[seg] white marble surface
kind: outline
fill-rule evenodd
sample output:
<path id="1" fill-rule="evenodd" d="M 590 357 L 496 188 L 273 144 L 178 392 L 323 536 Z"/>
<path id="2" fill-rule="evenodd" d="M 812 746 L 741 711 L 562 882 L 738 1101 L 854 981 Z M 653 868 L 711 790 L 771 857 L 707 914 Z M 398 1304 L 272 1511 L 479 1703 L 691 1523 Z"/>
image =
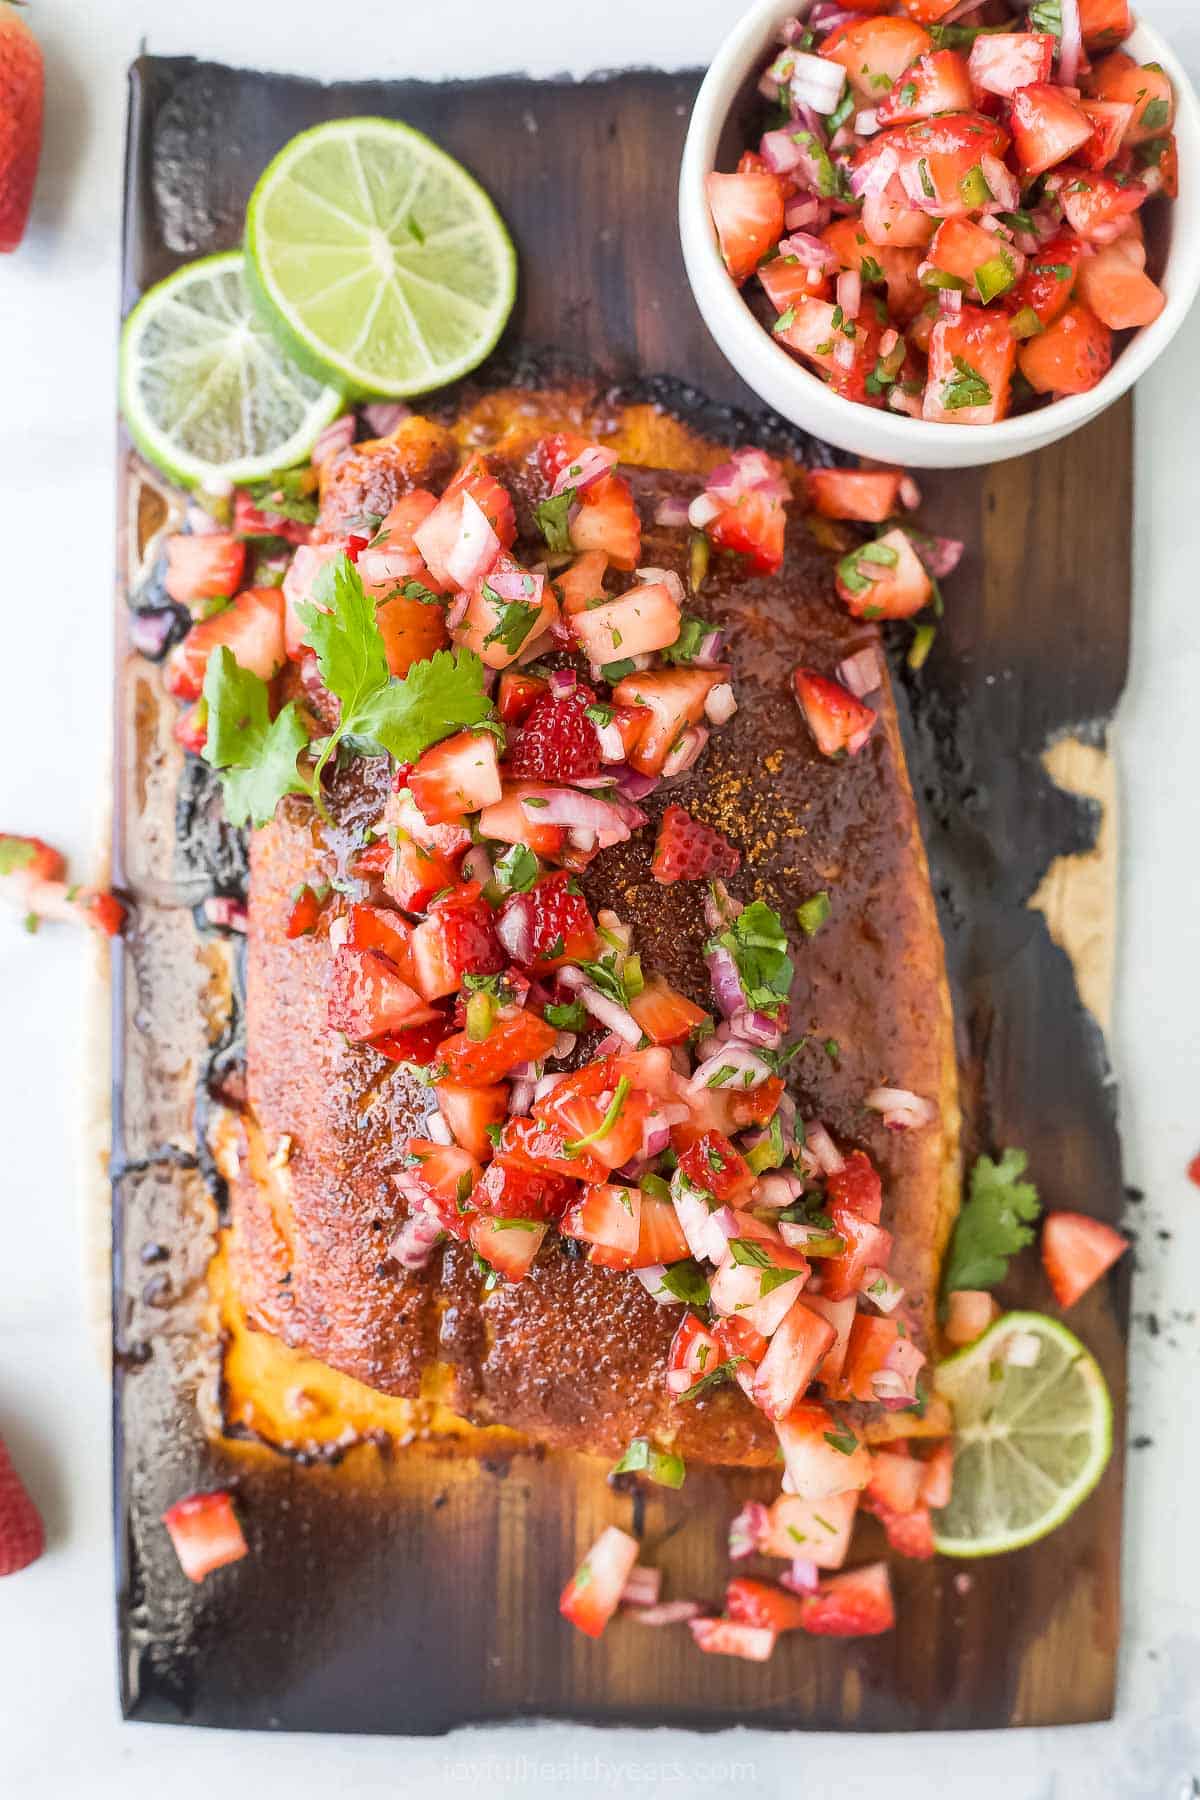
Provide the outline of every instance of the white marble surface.
<path id="1" fill-rule="evenodd" d="M 1162 1321 L 1162 1335 L 1133 1334 L 1133 1431 L 1154 1441 L 1130 1457 L 1126 1547 L 1126 1625 L 1119 1718 L 1111 1725 L 930 1740 L 615 1732 L 558 1727 L 488 1729 L 431 1742 L 271 1739 L 120 1724 L 117 1716 L 112 1624 L 107 1379 L 87 1322 L 73 1143 L 81 1086 L 84 944 L 74 933 L 47 930 L 32 944 L 9 918 L 0 920 L 0 1114 L 4 1154 L 4 1252 L 0 1259 L 0 1422 L 49 1521 L 51 1553 L 0 1590 L 0 1788 L 36 1800 L 103 1799 L 164 1789 L 176 1800 L 207 1796 L 223 1778 L 268 1800 L 296 1789 L 451 1796 L 473 1785 L 502 1796 L 552 1792 L 839 1797 L 967 1792 L 976 1800 L 1071 1800 L 1078 1795 L 1177 1800 L 1200 1793 L 1200 1556 L 1194 1520 L 1200 1456 L 1185 1413 L 1200 1366 L 1194 1271 L 1200 1267 L 1200 1196 L 1183 1176 L 1200 1143 L 1196 1016 L 1200 992 L 1200 910 L 1196 903 L 1200 689 L 1200 514 L 1192 412 L 1200 378 L 1200 311 L 1138 393 L 1137 609 L 1132 673 L 1120 720 L 1123 862 L 1119 1005 L 1113 1059 L 1121 1085 L 1128 1179 L 1144 1188 L 1135 1308 Z M 738 11 L 737 0 L 609 0 L 601 7 L 473 0 L 346 0 L 336 10 L 305 0 L 42 0 L 33 14 L 48 56 L 48 137 L 31 232 L 21 254 L 0 266 L 0 581 L 4 594 L 5 738 L 0 770 L 0 826 L 46 835 L 85 867 L 100 822 L 109 682 L 113 520 L 113 406 L 125 69 L 140 45 L 322 75 L 587 71 L 627 64 L 699 64 Z M 1147 0 L 1146 10 L 1200 75 L 1200 12 L 1191 0 Z"/>

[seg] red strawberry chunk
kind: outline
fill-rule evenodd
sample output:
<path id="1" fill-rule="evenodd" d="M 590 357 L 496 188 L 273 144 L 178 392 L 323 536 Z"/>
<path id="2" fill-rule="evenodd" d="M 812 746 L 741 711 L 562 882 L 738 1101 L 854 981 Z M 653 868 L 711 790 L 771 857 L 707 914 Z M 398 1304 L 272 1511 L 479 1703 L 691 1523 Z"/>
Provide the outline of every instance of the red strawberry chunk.
<path id="1" fill-rule="evenodd" d="M 636 1538 L 611 1525 L 602 1532 L 564 1590 L 560 1600 L 560 1613 L 580 1630 L 593 1637 L 599 1637 L 618 1606 L 628 1576 L 637 1560 L 639 1547 Z"/>
<path id="2" fill-rule="evenodd" d="M 39 1514 L 12 1462 L 4 1442 L 0 1439 L 0 1577 L 14 1573 L 34 1562 L 41 1556 L 45 1546 L 44 1528 Z"/>
<path id="3" fill-rule="evenodd" d="M 686 1041 L 691 1032 L 708 1021 L 709 1014 L 679 993 L 660 977 L 654 976 L 647 980 L 641 992 L 630 1000 L 629 1010 L 642 1030 L 654 1045 L 672 1045 Z"/>
<path id="4" fill-rule="evenodd" d="M 707 1653 L 729 1655 L 756 1662 L 766 1662 L 773 1652 L 777 1639 L 775 1631 L 729 1620 L 713 1618 L 689 1619 L 689 1628 L 699 1649 Z"/>
<path id="5" fill-rule="evenodd" d="M 513 776 L 521 779 L 544 781 L 571 781 L 596 775 L 601 767 L 600 743 L 595 724 L 587 718 L 585 710 L 591 699 L 589 690 L 578 687 L 570 697 L 556 698 L 549 694 L 536 700 L 524 723 L 514 735 L 508 753 L 508 769 Z"/>
<path id="6" fill-rule="evenodd" d="M 496 934 L 491 908 L 479 895 L 466 888 L 435 903 L 426 919 L 413 930 L 411 940 L 415 984 L 426 999 L 437 999 L 457 991 L 467 974 L 483 976 L 500 973 L 508 960 Z"/>
<path id="7" fill-rule="evenodd" d="M 468 1199 L 482 1172 L 478 1161 L 464 1148 L 457 1145 L 443 1145 L 432 1140 L 413 1137 L 407 1140 L 405 1165 L 398 1175 L 398 1185 L 411 1205 L 430 1207 L 445 1230 L 460 1239 L 465 1238 L 468 1222 L 466 1216 Z"/>
<path id="8" fill-rule="evenodd" d="M 526 719 L 536 703 L 548 693 L 548 683 L 542 678 L 525 674 L 518 670 L 508 669 L 500 674 L 497 692 L 497 707 L 501 720 L 507 725 L 519 725 Z"/>
<path id="9" fill-rule="evenodd" d="M 437 1014 L 399 974 L 385 957 L 374 951 L 360 952 L 345 948 L 336 953 L 330 971 L 328 998 L 328 1020 L 331 1029 L 342 1032 L 354 1041 L 362 1041 L 437 1018 Z"/>
<path id="10" fill-rule="evenodd" d="M 245 558 L 245 545 L 232 533 L 175 534 L 166 540 L 167 565 L 165 587 L 170 598 L 184 606 L 203 599 L 233 596 L 240 584 Z"/>
<path id="11" fill-rule="evenodd" d="M 516 1218 L 496 1219 L 478 1214 L 470 1220 L 468 1235 L 472 1248 L 497 1273 L 509 1282 L 520 1282 L 528 1274 L 549 1228 L 546 1223 Z"/>
<path id="12" fill-rule="evenodd" d="M 855 1150 L 845 1160 L 843 1169 L 826 1177 L 826 1194 L 829 1204 L 838 1204 L 875 1225 L 879 1224 L 882 1207 L 882 1186 L 880 1178 L 868 1156 L 862 1150 Z"/>
<path id="13" fill-rule="evenodd" d="M 726 1585 L 725 1608 L 728 1618 L 739 1623 L 778 1632 L 802 1628 L 804 1618 L 804 1599 L 768 1582 L 738 1576 Z"/>
<path id="14" fill-rule="evenodd" d="M 593 960 L 601 944 L 587 902 L 568 873 L 558 872 L 541 877 L 527 893 L 511 895 L 501 908 L 495 924 L 500 942 L 517 966 L 546 973 L 565 964 Z"/>
<path id="15" fill-rule="evenodd" d="M 721 1202 L 732 1201 L 745 1197 L 753 1186 L 755 1178 L 747 1163 L 723 1134 L 717 1131 L 706 1131 L 681 1155 L 679 1165 L 694 1186 Z"/>
<path id="16" fill-rule="evenodd" d="M 501 785 L 498 771 L 495 739 L 490 732 L 464 731 L 446 739 L 425 751 L 409 774 L 408 786 L 424 819 L 431 825 L 459 822 L 464 816 L 501 801 Z"/>
<path id="17" fill-rule="evenodd" d="M 667 808 L 662 818 L 651 864 L 651 871 L 655 879 L 664 885 L 680 880 L 698 880 L 716 876 L 731 876 L 736 873 L 741 861 L 741 854 L 719 831 L 693 818 L 683 807 L 672 805 Z"/>
<path id="18" fill-rule="evenodd" d="M 545 1221 L 557 1218 L 561 1214 L 574 1186 L 562 1177 L 535 1170 L 522 1161 L 499 1155 L 492 1160 L 472 1191 L 469 1203 L 472 1209 L 496 1219 L 527 1219 Z"/>
<path id="19" fill-rule="evenodd" d="M 818 1594 L 806 1598 L 803 1628 L 811 1634 L 848 1637 L 882 1634 L 895 1626 L 895 1614 L 887 1565 L 880 1562 L 830 1577 L 821 1583 Z"/>
<path id="20" fill-rule="evenodd" d="M 919 1505 L 907 1511 L 897 1511 L 875 1497 L 868 1491 L 863 1500 L 866 1510 L 873 1512 L 883 1525 L 890 1547 L 899 1554 L 917 1560 L 930 1560 L 935 1553 L 931 1513 L 927 1505 Z"/>
<path id="21" fill-rule="evenodd" d="M 248 1546 L 227 1492 L 219 1491 L 190 1496 L 177 1502 L 162 1515 L 162 1521 L 170 1536 L 184 1574 L 193 1582 L 200 1583 L 214 1570 L 239 1560 L 248 1554 Z"/>
<path id="22" fill-rule="evenodd" d="M 509 1089 L 504 1083 L 487 1086 L 472 1086 L 462 1083 L 445 1080 L 434 1084 L 439 1109 L 457 1144 L 482 1163 L 492 1155 L 493 1145 L 488 1127 L 501 1127 L 506 1116 Z"/>
<path id="23" fill-rule="evenodd" d="M 1102 1221 L 1071 1211 L 1055 1211 L 1048 1214 L 1043 1227 L 1041 1249 L 1043 1264 L 1058 1304 L 1065 1309 L 1074 1305 L 1128 1249 L 1128 1241 L 1116 1230 Z"/>
<path id="24" fill-rule="evenodd" d="M 846 751 L 855 755 L 869 739 L 877 717 L 876 712 L 836 682 L 810 669 L 796 669 L 793 679 L 797 697 L 819 750 L 826 756 L 835 757 Z"/>
<path id="25" fill-rule="evenodd" d="M 371 1048 L 392 1062 L 410 1062 L 421 1067 L 427 1067 L 436 1059 L 446 1028 L 445 1019 L 432 1008 L 433 1017 L 423 1024 L 384 1034 L 371 1040 Z"/>
<path id="26" fill-rule="evenodd" d="M 295 546 L 308 543 L 312 533 L 313 526 L 267 510 L 260 510 L 246 492 L 239 488 L 234 491 L 234 533 L 240 537 L 268 536 L 281 538 Z"/>
<path id="27" fill-rule="evenodd" d="M 229 648 L 240 666 L 268 681 L 284 663 L 285 654 L 282 592 L 276 588 L 255 588 L 242 591 L 230 606 L 193 627 L 182 642 L 169 653 L 164 668 L 164 682 L 170 694 L 192 702 L 201 696 L 210 654 L 221 645 Z"/>
<path id="28" fill-rule="evenodd" d="M 592 551 L 603 552 L 617 570 L 629 573 L 638 566 L 641 550 L 641 526 L 632 491 L 627 481 L 619 475 L 610 474 L 598 481 L 580 497 L 579 509 L 571 524 L 570 532 L 573 548 L 582 553 Z"/>
<path id="29" fill-rule="evenodd" d="M 587 1184 L 604 1184 L 608 1173 L 608 1165 L 585 1149 L 572 1156 L 567 1153 L 566 1145 L 571 1133 L 558 1123 L 544 1123 L 538 1120 L 513 1118 L 504 1125 L 499 1146 L 500 1152 L 508 1157 L 522 1160 L 534 1167 L 573 1178 Z"/>
<path id="30" fill-rule="evenodd" d="M 489 1085 L 506 1077 L 521 1063 L 541 1060 L 549 1053 L 557 1039 L 557 1031 L 534 1014 L 523 1009 L 514 1009 L 497 1017 L 487 1038 L 480 1042 L 473 1041 L 464 1032 L 447 1037 L 441 1047 L 441 1057 L 451 1078 L 473 1085 Z"/>

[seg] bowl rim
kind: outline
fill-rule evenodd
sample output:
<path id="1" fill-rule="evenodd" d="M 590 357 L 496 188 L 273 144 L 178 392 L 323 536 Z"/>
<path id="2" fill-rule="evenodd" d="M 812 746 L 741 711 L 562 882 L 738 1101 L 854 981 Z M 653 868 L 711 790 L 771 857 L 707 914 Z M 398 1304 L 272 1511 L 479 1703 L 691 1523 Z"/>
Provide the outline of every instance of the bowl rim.
<path id="1" fill-rule="evenodd" d="M 711 224 L 704 189 L 732 100 L 769 46 L 776 26 L 795 11 L 794 0 L 757 0 L 720 43 L 694 101 L 680 166 L 679 221 L 688 278 L 708 327 L 744 378 L 769 404 L 786 394 L 794 405 L 778 408 L 789 416 L 824 414 L 826 435 L 853 439 L 868 414 L 873 455 L 888 447 L 900 461 L 920 444 L 926 456 L 941 451 L 948 467 L 971 450 L 971 461 L 986 461 L 989 448 L 999 455 L 1037 447 L 1088 422 L 1127 392 L 1174 338 L 1200 289 L 1200 102 L 1182 63 L 1162 36 L 1139 16 L 1128 42 L 1139 62 L 1159 62 L 1172 81 L 1176 97 L 1175 131 L 1181 168 L 1195 172 L 1195 180 L 1185 179 L 1170 209 L 1163 283 L 1168 302 L 1157 320 L 1139 329 L 1095 388 L 997 423 L 967 427 L 918 419 L 861 405 L 833 392 L 763 329 L 726 271 Z"/>

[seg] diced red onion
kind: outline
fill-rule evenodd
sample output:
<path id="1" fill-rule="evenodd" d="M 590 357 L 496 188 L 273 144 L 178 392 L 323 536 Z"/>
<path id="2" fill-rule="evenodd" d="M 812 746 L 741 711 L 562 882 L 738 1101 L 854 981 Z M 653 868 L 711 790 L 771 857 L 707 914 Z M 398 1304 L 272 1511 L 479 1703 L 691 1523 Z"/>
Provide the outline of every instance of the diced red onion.
<path id="1" fill-rule="evenodd" d="M 404 420 L 412 415 L 412 409 L 402 402 L 372 402 L 361 409 L 363 421 L 371 432 L 377 437 L 390 436 Z"/>
<path id="2" fill-rule="evenodd" d="M 835 111 L 845 85 L 846 73 L 841 64 L 806 52 L 797 51 L 794 56 L 794 65 L 789 84 L 791 99 L 796 107 L 810 107 L 819 114 L 827 115 Z"/>
<path id="3" fill-rule="evenodd" d="M 907 1388 L 902 1378 L 894 1372 L 884 1369 L 876 1372 L 871 1378 L 870 1384 L 877 1399 L 882 1401 L 904 1399 L 907 1395 Z"/>
<path id="4" fill-rule="evenodd" d="M 552 492 L 555 497 L 571 488 L 576 494 L 584 492 L 609 473 L 619 460 L 615 450 L 594 444 L 589 445 L 563 467 L 556 479 Z"/>
<path id="5" fill-rule="evenodd" d="M 804 195 L 788 200 L 785 206 L 784 222 L 786 230 L 790 233 L 805 231 L 810 227 L 818 226 L 821 218 L 821 205 L 819 199 L 812 195 Z"/>
<path id="6" fill-rule="evenodd" d="M 688 513 L 689 524 L 696 530 L 704 530 L 724 509 L 722 503 L 706 490 L 690 502 Z"/>
<path id="7" fill-rule="evenodd" d="M 861 199 L 881 194 L 898 171 L 899 159 L 896 150 L 889 144 L 882 147 L 868 162 L 852 171 L 850 177 L 850 188 L 855 197 Z"/>
<path id="8" fill-rule="evenodd" d="M 728 1556 L 731 1561 L 742 1560 L 758 1551 L 768 1532 L 770 1523 L 768 1507 L 761 1501 L 751 1500 L 746 1502 L 730 1524 L 728 1539 Z"/>
<path id="9" fill-rule="evenodd" d="M 175 622 L 175 614 L 168 610 L 139 612 L 132 615 L 129 631 L 130 642 L 139 653 L 150 658 L 156 658 L 162 654 Z"/>
<path id="10" fill-rule="evenodd" d="M 527 604 L 540 606 L 545 577 L 540 573 L 519 568 L 498 569 L 490 574 L 488 584 L 494 593 L 504 602 L 518 601 Z M 567 671 L 571 678 L 572 688 L 575 680 L 573 672 Z M 480 512 L 486 523 L 486 517 Z"/>
<path id="11" fill-rule="evenodd" d="M 680 576 L 673 570 L 654 567 L 638 568 L 635 572 L 639 586 L 663 585 L 667 587 L 673 600 L 682 608 L 686 601 L 686 593 Z M 636 587 L 630 592 L 637 593 Z"/>
<path id="12" fill-rule="evenodd" d="M 857 353 L 855 342 L 839 334 L 833 352 L 834 360 L 841 369 L 848 372 L 853 369 Z"/>
<path id="13" fill-rule="evenodd" d="M 689 522 L 688 511 L 690 502 L 682 496 L 668 496 L 659 502 L 654 512 L 654 523 L 666 527 L 686 527 Z"/>
<path id="14" fill-rule="evenodd" d="M 544 1074 L 534 1085 L 534 1100 L 540 1100 L 566 1079 L 566 1072 L 559 1072 Z"/>
<path id="15" fill-rule="evenodd" d="M 857 113 L 854 120 L 854 130 L 860 137 L 868 137 L 876 134 L 880 127 L 876 109 L 868 108 Z"/>
<path id="16" fill-rule="evenodd" d="M 747 1046 L 731 1043 L 723 1046 L 718 1053 L 700 1064 L 696 1070 L 689 1085 L 691 1092 L 698 1093 L 706 1089 L 711 1078 L 719 1074 L 722 1068 L 732 1068 L 735 1073 L 721 1081 L 720 1086 L 734 1093 L 742 1093 L 754 1090 L 770 1077 L 771 1070 L 758 1054 Z"/>
<path id="17" fill-rule="evenodd" d="M 609 764 L 623 762 L 625 757 L 624 743 L 619 729 L 614 722 L 596 727 L 602 761 Z"/>
<path id="18" fill-rule="evenodd" d="M 599 992 L 590 982 L 582 970 L 568 965 L 559 972 L 560 984 L 576 992 L 585 1009 L 632 1048 L 640 1044 L 643 1033 L 641 1028 L 631 1014 Z"/>
<path id="19" fill-rule="evenodd" d="M 707 728 L 696 725 L 686 727 L 664 761 L 661 773 L 664 780 L 683 774 L 694 766 L 706 747 L 710 734 Z"/>
<path id="20" fill-rule="evenodd" d="M 945 537 L 928 538 L 922 535 L 910 537 L 914 548 L 929 574 L 939 580 L 949 575 L 957 568 L 965 549 L 963 541 Z"/>
<path id="21" fill-rule="evenodd" d="M 430 1212 L 422 1209 L 414 1211 L 401 1223 L 389 1246 L 389 1256 L 402 1267 L 411 1270 L 423 1269 L 442 1232 L 441 1222 Z"/>
<path id="22" fill-rule="evenodd" d="M 523 966 L 531 960 L 533 937 L 532 903 L 527 895 L 515 895 L 496 916 L 495 927 L 497 936 L 509 959 Z"/>
<path id="23" fill-rule="evenodd" d="M 769 171 L 776 174 L 788 174 L 798 167 L 804 159 L 804 153 L 791 132 L 777 129 L 765 133 L 760 140 L 759 152 Z"/>
<path id="24" fill-rule="evenodd" d="M 915 480 L 911 475 L 905 474 L 900 482 L 898 490 L 898 496 L 902 504 L 906 509 L 916 511 L 920 506 L 922 497 L 920 488 Z"/>
<path id="25" fill-rule="evenodd" d="M 782 1029 L 777 1018 L 765 1012 L 743 1009 L 733 1015 L 730 1022 L 731 1035 L 754 1046 L 772 1049 L 778 1048 L 782 1041 Z"/>
<path id="26" fill-rule="evenodd" d="M 727 723 L 737 710 L 737 703 L 732 686 L 728 683 L 719 683 L 711 689 L 705 700 L 705 713 L 711 724 L 718 727 Z"/>
<path id="27" fill-rule="evenodd" d="M 523 1117 L 528 1114 L 534 1102 L 535 1084 L 527 1080 L 513 1080 L 510 1088 L 507 1111 L 511 1117 Z"/>
<path id="28" fill-rule="evenodd" d="M 1002 160 L 992 154 L 983 153 L 980 160 L 981 171 L 994 199 L 989 204 L 1004 212 L 1010 212 L 1017 208 L 1020 202 L 1020 186 L 1017 178 Z M 1064 10 L 1069 0 L 1063 0 Z"/>
<path id="29" fill-rule="evenodd" d="M 919 395 L 905 393 L 897 383 L 888 390 L 888 405 L 890 409 L 914 418 L 920 417 L 922 412 L 922 403 Z"/>
<path id="30" fill-rule="evenodd" d="M 742 904 L 730 895 L 724 882 L 717 878 L 706 887 L 703 903 L 703 912 L 706 925 L 710 932 L 723 931 L 743 910 Z M 710 975 L 714 971 L 709 963 Z M 736 978 L 736 966 L 733 971 Z"/>
<path id="31" fill-rule="evenodd" d="M 447 609 L 446 622 L 448 630 L 452 632 L 460 626 L 470 605 L 471 595 L 465 592 L 459 592 L 451 601 Z"/>
<path id="32" fill-rule="evenodd" d="M 698 1602 L 679 1599 L 652 1606 L 639 1607 L 631 1610 L 629 1616 L 632 1621 L 645 1626 L 660 1627 L 683 1623 L 700 1616 L 704 1610 Z"/>
<path id="33" fill-rule="evenodd" d="M 714 997 L 723 1016 L 728 1019 L 745 1009 L 745 997 L 736 963 L 729 951 L 722 946 L 718 946 L 707 954 L 705 959 L 709 974 Z M 709 925 L 710 930 L 716 931 L 723 928 L 723 923 Z"/>
<path id="34" fill-rule="evenodd" d="M 1078 0 L 1061 0 L 1060 12 L 1061 24 L 1059 47 L 1058 81 L 1069 88 L 1075 84 L 1083 56 L 1083 44 Z"/>
<path id="35" fill-rule="evenodd" d="M 339 950 L 345 946 L 349 933 L 349 918 L 347 914 L 341 914 L 332 920 L 329 926 L 327 935 L 330 948 L 334 951 Z"/>
<path id="36" fill-rule="evenodd" d="M 206 921 L 211 925 L 244 934 L 248 931 L 248 914 L 246 904 L 241 900 L 226 896 L 209 895 L 204 899 L 203 910 Z"/>
<path id="37" fill-rule="evenodd" d="M 192 535 L 203 536 L 216 534 L 227 529 L 208 509 L 195 501 L 189 501 L 185 511 L 185 519 L 188 529 Z"/>
<path id="38" fill-rule="evenodd" d="M 882 359 L 890 356 L 900 343 L 899 333 L 893 328 L 888 328 L 881 336 L 879 346 L 879 354 Z"/>
<path id="39" fill-rule="evenodd" d="M 782 240 L 779 247 L 781 255 L 795 258 L 805 268 L 822 271 L 836 266 L 837 258 L 830 245 L 816 235 L 803 231 L 795 231 Z"/>
<path id="40" fill-rule="evenodd" d="M 431 1140 L 443 1145 L 450 1145 L 453 1141 L 453 1136 L 448 1123 L 439 1111 L 435 1110 L 427 1115 L 425 1122 L 426 1133 Z"/>
<path id="41" fill-rule="evenodd" d="M 782 476 L 781 466 L 764 451 L 750 448 L 741 448 L 733 452 L 729 460 L 713 470 L 707 479 L 705 492 L 713 494 L 723 505 L 732 505 L 746 493 L 753 492 L 785 501 L 791 499 L 791 488 Z"/>
<path id="42" fill-rule="evenodd" d="M 806 1127 L 805 1134 L 806 1145 L 815 1158 L 819 1169 L 824 1175 L 839 1174 L 846 1167 L 844 1159 L 823 1123 L 816 1121 Z"/>
<path id="43" fill-rule="evenodd" d="M 662 1570 L 636 1563 L 628 1575 L 620 1596 L 620 1604 L 624 1606 L 639 1607 L 656 1605 L 660 1597 L 662 1582 Z"/>
<path id="44" fill-rule="evenodd" d="M 600 1058 L 619 1053 L 623 1046 L 624 1040 L 618 1034 L 610 1031 L 598 1040 L 595 1046 L 595 1057 Z"/>
<path id="45" fill-rule="evenodd" d="M 760 1176 L 754 1191 L 755 1204 L 770 1207 L 785 1207 L 801 1197 L 804 1191 L 803 1182 L 796 1176 L 774 1172 Z M 785 1233 L 787 1222 L 780 1225 L 781 1233 Z M 790 1241 L 785 1234 L 785 1242 Z"/>
<path id="46" fill-rule="evenodd" d="M 578 1041 L 577 1034 L 569 1031 L 560 1031 L 554 1045 L 549 1053 L 549 1060 L 564 1060 L 572 1054 Z"/>
<path id="47" fill-rule="evenodd" d="M 860 272 L 853 270 L 846 270 L 839 275 L 836 286 L 837 303 L 848 318 L 856 319 L 861 306 L 862 296 L 862 282 Z"/>
<path id="48" fill-rule="evenodd" d="M 461 867 L 462 878 L 468 881 L 478 881 L 481 886 L 486 886 L 493 876 L 493 868 L 490 856 L 483 845 L 475 845 L 465 854 Z"/>
<path id="49" fill-rule="evenodd" d="M 961 290 L 944 288 L 939 290 L 938 295 L 939 313 L 944 317 L 956 317 L 962 312 L 963 296 Z"/>
<path id="50" fill-rule="evenodd" d="M 355 435 L 355 421 L 352 414 L 343 414 L 329 424 L 319 435 L 310 454 L 310 461 L 313 467 L 318 468 L 353 444 Z"/>
<path id="51" fill-rule="evenodd" d="M 882 682 L 882 672 L 878 654 L 874 646 L 868 646 L 842 661 L 837 668 L 838 679 L 855 697 L 860 699 L 878 690 Z"/>
<path id="52" fill-rule="evenodd" d="M 905 1289 L 893 1280 L 887 1271 L 878 1267 L 867 1268 L 858 1290 L 884 1314 L 891 1314 L 904 1298 Z"/>
<path id="53" fill-rule="evenodd" d="M 938 1108 L 934 1102 L 909 1091 L 896 1088 L 878 1087 L 865 1096 L 863 1104 L 882 1115 L 884 1126 L 890 1130 L 920 1129 L 932 1123 L 938 1116 Z"/>
<path id="54" fill-rule="evenodd" d="M 461 511 L 457 538 L 445 560 L 446 572 L 451 581 L 460 589 L 469 589 L 493 570 L 501 551 L 500 541 L 483 510 L 469 492 L 463 491 L 461 495 Z M 503 591 L 500 585 L 495 590 L 504 601 L 527 597 L 523 587 L 524 573 L 511 572 L 497 573 L 496 579 L 506 589 L 516 580 L 516 591 Z"/>
<path id="55" fill-rule="evenodd" d="M 606 839 L 608 844 L 624 841 L 630 834 L 619 808 L 611 802 L 575 787 L 539 788 L 535 794 L 522 796 L 521 803 L 526 816 L 535 824 L 576 827 L 594 831 L 599 839 Z"/>
<path id="56" fill-rule="evenodd" d="M 663 1278 L 666 1273 L 666 1265 L 659 1264 L 636 1269 L 632 1272 L 658 1305 L 673 1305 L 684 1304 L 679 1298 L 663 1286 Z"/>
<path id="57" fill-rule="evenodd" d="M 569 698 L 574 692 L 577 685 L 577 675 L 573 669 L 560 669 L 552 672 L 549 677 L 549 685 L 551 696 L 557 699 Z"/>
<path id="58" fill-rule="evenodd" d="M 816 1563 L 810 1559 L 802 1558 L 794 1558 L 788 1570 L 779 1576 L 780 1585 L 792 1592 L 803 1595 L 816 1593 L 819 1588 L 820 1574 Z"/>

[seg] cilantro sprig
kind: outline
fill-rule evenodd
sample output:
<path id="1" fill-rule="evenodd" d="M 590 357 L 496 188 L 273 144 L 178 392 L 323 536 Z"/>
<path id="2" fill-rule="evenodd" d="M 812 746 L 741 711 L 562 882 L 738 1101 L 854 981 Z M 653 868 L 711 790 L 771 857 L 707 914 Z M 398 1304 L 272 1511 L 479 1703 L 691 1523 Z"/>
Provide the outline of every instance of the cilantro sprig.
<path id="1" fill-rule="evenodd" d="M 312 793 L 311 781 L 297 771 L 297 758 L 309 743 L 308 733 L 293 701 L 287 704 L 274 720 L 270 719 L 268 683 L 238 664 L 229 648 L 221 645 L 208 659 L 203 694 L 207 712 L 207 735 L 202 756 L 222 777 L 226 817 L 235 828 L 249 822 L 258 827 L 271 820 L 279 800 L 288 793 Z"/>
<path id="2" fill-rule="evenodd" d="M 979 1157 L 971 1174 L 969 1197 L 961 1210 L 951 1240 L 942 1281 L 943 1295 L 957 1289 L 983 1289 L 999 1283 L 1007 1273 L 1009 1259 L 1033 1240 L 1032 1224 L 1042 1210 L 1035 1184 L 1021 1179 L 1029 1161 L 1023 1149 L 1007 1148 L 998 1163 L 985 1155 Z"/>

